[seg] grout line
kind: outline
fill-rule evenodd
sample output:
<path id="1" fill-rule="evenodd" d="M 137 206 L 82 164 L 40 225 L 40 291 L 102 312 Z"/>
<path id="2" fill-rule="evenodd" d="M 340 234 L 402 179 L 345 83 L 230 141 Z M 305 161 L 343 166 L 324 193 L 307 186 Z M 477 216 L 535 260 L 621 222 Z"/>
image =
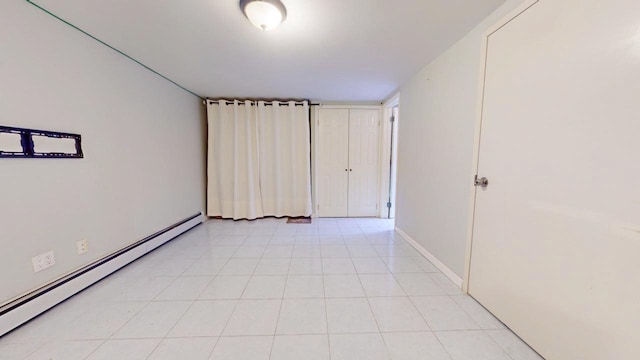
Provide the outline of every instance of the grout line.
<path id="1" fill-rule="evenodd" d="M 284 300 L 284 293 L 285 293 L 288 280 L 288 277 L 285 276 L 285 286 L 283 287 L 280 302 L 278 313 L 276 320 L 276 325 L 274 329 L 274 333 L 271 340 L 271 346 L 269 352 L 269 359 L 271 359 L 274 345 L 275 341 L 275 337 L 277 333 L 278 326 L 282 308 Z M 252 279 L 255 275 L 255 272 L 262 261 L 266 248 L 266 246 L 261 255 L 260 260 L 256 266 L 254 270 L 254 275 L 252 275 Z M 269 241 L 270 242 L 273 238 L 273 234 Z M 252 281 L 250 277 L 249 283 Z M 288 273 L 288 266 L 287 268 L 287 275 Z M 290 266 L 290 260 L 289 263 Z"/>
<path id="2" fill-rule="evenodd" d="M 152 301 L 149 301 L 142 307 L 132 316 L 113 332 L 109 336 L 108 340 L 117 340 L 112 337 L 116 334 L 123 328 L 133 319 L 139 315 L 142 311 L 152 303 Z"/>
<path id="3" fill-rule="evenodd" d="M 165 334 L 165 336 L 159 339 L 160 340 L 147 356 L 146 359 L 147 359 L 157 350 L 161 343 L 165 340 L 166 336 Z M 184 312 L 183 315 L 179 318 L 183 318 L 181 317 L 184 316 Z M 173 329 L 173 326 L 170 328 Z M 171 331 L 170 329 L 169 332 Z M 185 312 L 186 314 L 186 311 Z M 175 327 L 175 324 L 174 325 Z"/>
<path id="4" fill-rule="evenodd" d="M 207 357 L 207 359 L 210 359 L 213 354 L 213 353 L 219 342 L 222 336 L 220 335 L 221 336 L 217 336 L 213 346 L 209 353 Z"/>
<path id="5" fill-rule="evenodd" d="M 360 284 L 362 290 L 365 296 L 365 298 L 369 307 L 369 309 L 378 329 L 378 335 L 382 340 L 386 353 L 386 355 L 390 358 L 391 358 L 391 354 L 384 339 L 384 336 L 382 336 L 382 330 L 379 323 L 369 299 L 366 294 L 366 291 L 362 283 L 360 276 L 361 274 L 358 273 L 356 268 L 356 275 Z M 383 261 L 380 259 L 379 257 L 380 261 Z M 355 269 L 355 264 L 354 267 Z"/>
<path id="6" fill-rule="evenodd" d="M 199 298 L 206 289 L 213 281 L 215 278 L 215 276 L 211 278 L 211 279 L 202 289 L 197 296 L 195 296 L 193 301 L 191 303 L 183 313 L 178 319 L 171 327 L 168 332 L 164 336 L 162 341 L 164 341 L 177 325 L 184 317 L 194 305 L 198 300 Z M 158 345 L 159 346 L 160 342 Z"/>
<path id="7" fill-rule="evenodd" d="M 515 359 L 508 353 L 506 349 L 501 346 L 493 337 L 488 334 L 486 329 L 482 329 L 483 333 L 490 339 L 490 341 L 497 345 L 497 347 L 501 349 L 506 355 L 509 358 L 513 360 L 518 360 L 516 359 Z"/>
<path id="8" fill-rule="evenodd" d="M 329 329 L 328 311 L 327 302 L 326 289 L 324 276 L 324 270 L 322 262 L 321 263 L 322 274 L 320 276 L 322 281 L 324 298 L 323 298 L 325 313 L 325 317 L 327 337 L 327 342 L 329 355 L 329 359 L 331 359 L 331 345 Z"/>
<path id="9" fill-rule="evenodd" d="M 214 345 L 208 354 L 208 358 L 211 357 L 220 340 L 225 329 L 231 317 L 235 311 L 240 300 L 230 300 L 235 302 L 234 307 L 221 330 L 219 336 L 217 336 Z M 202 291 L 198 296 L 194 302 L 189 308 L 189 310 L 202 294 L 215 280 L 220 275 L 218 275 L 227 264 L 235 252 L 237 252 L 237 248 L 236 250 L 229 258 L 225 259 L 224 263 L 220 269 L 216 273 L 213 278 L 209 283 Z M 210 300 L 211 299 L 204 300 L 202 301 L 219 301 L 222 299 Z M 184 313 L 181 318 L 174 326 L 184 317 Z M 211 234 L 206 234 L 209 241 L 209 235 Z M 224 301 L 230 301 L 225 299 Z M 170 331 L 166 334 L 168 334 L 172 331 Z"/>
<path id="10" fill-rule="evenodd" d="M 274 333 L 272 337 L 271 345 L 269 353 L 269 359 L 271 359 L 273 350 L 273 348 L 275 341 L 275 336 L 277 335 L 277 331 L 279 323 L 280 316 L 282 312 L 282 309 L 284 301 L 284 288 L 283 291 L 283 298 L 280 299 L 280 306 L 278 311 L 278 315 L 276 319 L 276 325 L 274 329 Z M 286 281 L 285 283 L 285 290 L 286 288 Z"/>
<path id="11" fill-rule="evenodd" d="M 108 339 L 106 340 L 102 340 L 102 343 L 99 345 L 83 358 L 83 360 L 85 359 L 89 359 L 91 355 L 92 355 L 108 341 Z M 29 356 L 32 354 L 33 354 L 32 352 Z"/>
<path id="12" fill-rule="evenodd" d="M 431 325 L 429 323 L 422 313 L 418 308 L 415 303 L 411 297 L 409 297 L 409 300 L 417 311 L 420 316 L 427 325 L 430 330 L 434 335 L 434 336 L 440 345 L 445 351 L 451 360 L 452 358 L 453 360 L 453 356 L 441 341 L 437 335 L 437 331 L 432 329 Z"/>

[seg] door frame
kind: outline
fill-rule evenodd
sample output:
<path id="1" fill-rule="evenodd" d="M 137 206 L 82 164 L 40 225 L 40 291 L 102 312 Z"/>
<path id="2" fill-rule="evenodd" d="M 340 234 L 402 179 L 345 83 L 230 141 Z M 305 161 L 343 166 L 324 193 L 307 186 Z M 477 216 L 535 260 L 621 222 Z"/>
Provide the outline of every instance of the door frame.
<path id="1" fill-rule="evenodd" d="M 391 168 L 386 164 L 386 160 L 393 156 L 394 163 L 397 167 L 397 148 L 398 130 L 397 121 L 394 130 L 394 139 L 393 150 L 391 147 L 391 123 L 389 120 L 393 113 L 393 108 L 398 107 L 398 113 L 400 112 L 399 108 L 400 102 L 400 93 L 397 93 L 387 101 L 383 105 L 381 123 L 381 134 L 380 156 L 381 160 L 380 175 L 380 185 L 379 212 L 378 216 L 381 218 L 388 218 L 388 209 L 386 206 L 387 201 L 391 198 L 392 206 L 394 209 L 396 205 L 395 193 L 389 191 L 390 186 L 396 188 L 395 180 L 390 185 L 391 173 Z"/>
<path id="2" fill-rule="evenodd" d="M 490 36 L 523 13 L 534 5 L 540 0 L 524 0 L 524 2 L 506 15 L 484 33 L 482 37 L 481 58 L 479 76 L 474 139 L 472 168 L 469 180 L 470 191 L 467 232 L 467 242 L 465 256 L 465 266 L 462 287 L 463 292 L 469 294 L 469 287 L 474 229 L 476 198 L 477 187 L 473 183 L 473 179 L 478 173 L 478 168 L 479 162 L 484 99 L 484 93 L 486 78 L 486 70 L 488 51 L 488 44 Z"/>
<path id="3" fill-rule="evenodd" d="M 312 144 L 311 148 L 312 156 L 312 205 L 313 209 L 312 217 L 318 217 L 318 199 L 317 176 L 319 168 L 317 159 L 319 147 L 319 129 L 320 109 L 350 109 L 375 110 L 379 111 L 380 124 L 383 123 L 382 105 L 368 105 L 356 104 L 352 105 L 344 104 L 335 105 L 327 104 L 319 104 L 321 105 L 314 106 L 311 115 L 312 120 L 311 122 Z M 378 165 L 379 169 L 378 174 L 378 213 L 382 207 L 382 203 L 380 203 L 381 193 L 383 190 L 381 186 L 381 178 L 383 175 L 381 171 L 382 165 L 381 151 L 379 151 Z M 382 140 L 382 132 L 380 129 L 379 134 L 379 145 Z"/>

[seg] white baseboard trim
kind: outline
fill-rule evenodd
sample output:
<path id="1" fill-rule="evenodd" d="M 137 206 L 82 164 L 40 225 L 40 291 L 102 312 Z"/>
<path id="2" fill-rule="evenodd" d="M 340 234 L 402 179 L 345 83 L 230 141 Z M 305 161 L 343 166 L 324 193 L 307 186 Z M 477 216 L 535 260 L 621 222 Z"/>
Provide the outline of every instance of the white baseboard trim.
<path id="1" fill-rule="evenodd" d="M 463 280 L 448 267 L 437 258 L 433 254 L 427 250 L 414 239 L 401 229 L 396 226 L 395 231 L 399 233 L 402 237 L 435 266 L 457 286 L 462 290 Z"/>
<path id="2" fill-rule="evenodd" d="M 9 332 L 97 282 L 137 259 L 203 222 L 203 215 L 199 214 L 170 227 L 113 253 L 44 286 L 4 306 L 0 313 L 0 336 Z"/>

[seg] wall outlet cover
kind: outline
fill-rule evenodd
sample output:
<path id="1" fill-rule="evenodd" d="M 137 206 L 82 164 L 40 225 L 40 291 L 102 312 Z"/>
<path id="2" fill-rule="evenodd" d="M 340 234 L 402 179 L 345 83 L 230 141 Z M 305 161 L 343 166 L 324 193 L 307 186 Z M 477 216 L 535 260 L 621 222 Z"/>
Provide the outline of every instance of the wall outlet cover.
<path id="1" fill-rule="evenodd" d="M 83 254 L 87 252 L 88 252 L 88 240 L 84 239 L 77 242 L 77 251 L 79 255 Z"/>
<path id="2" fill-rule="evenodd" d="M 54 265 L 55 265 L 55 257 L 53 251 L 49 251 L 49 252 L 41 254 L 37 256 L 32 258 L 32 263 L 34 272 L 36 273 L 46 269 Z"/>

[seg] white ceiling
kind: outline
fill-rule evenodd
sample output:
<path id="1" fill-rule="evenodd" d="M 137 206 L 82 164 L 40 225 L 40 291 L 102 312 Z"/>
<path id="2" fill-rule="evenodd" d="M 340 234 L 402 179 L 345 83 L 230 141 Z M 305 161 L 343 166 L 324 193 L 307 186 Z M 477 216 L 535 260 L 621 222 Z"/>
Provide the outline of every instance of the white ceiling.
<path id="1" fill-rule="evenodd" d="M 38 5 L 120 50 L 188 89 L 204 97 L 271 98 L 305 98 L 327 101 L 379 101 L 385 99 L 405 81 L 470 30 L 505 0 L 282 0 L 288 11 L 288 18 L 280 27 L 269 32 L 263 32 L 253 27 L 240 11 L 237 0 L 32 0 Z"/>

